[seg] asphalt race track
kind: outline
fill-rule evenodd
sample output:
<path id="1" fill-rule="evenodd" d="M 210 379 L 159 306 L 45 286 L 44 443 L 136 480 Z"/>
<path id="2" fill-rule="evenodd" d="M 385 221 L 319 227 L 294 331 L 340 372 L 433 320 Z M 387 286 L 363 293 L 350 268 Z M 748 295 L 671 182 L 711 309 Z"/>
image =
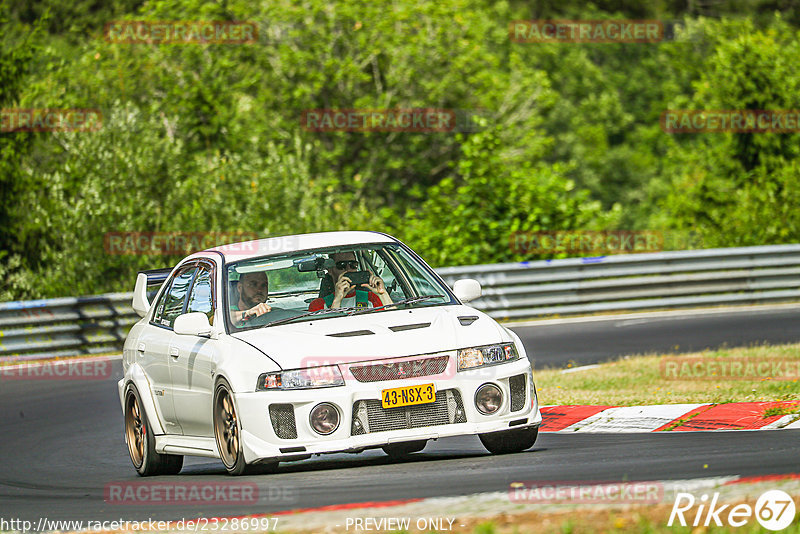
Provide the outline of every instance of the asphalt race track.
<path id="1" fill-rule="evenodd" d="M 111 380 L 0 380 L 0 517 L 27 519 L 173 519 L 251 514 L 347 503 L 455 495 L 507 490 L 514 481 L 593 481 L 679 479 L 731 475 L 746 476 L 797 472 L 800 430 L 749 432 L 714 432 L 630 434 L 542 434 L 532 450 L 513 455 L 490 456 L 474 436 L 431 441 L 424 451 L 407 460 L 394 463 L 378 449 L 357 455 L 329 455 L 279 467 L 276 473 L 235 479 L 227 476 L 220 462 L 201 458 L 188 458 L 181 475 L 147 480 L 157 482 L 246 482 L 258 485 L 257 504 L 181 505 L 121 505 L 104 502 L 106 484 L 143 481 L 132 468 L 123 439 L 123 423 L 115 385 L 121 374 L 121 363 L 115 360 Z M 691 320 L 666 319 L 615 325 L 613 321 L 591 322 L 518 329 L 527 345 L 534 343 L 538 367 L 544 359 L 558 365 L 556 346 L 565 345 L 566 358 L 588 363 L 630 352 L 662 351 L 660 343 L 699 348 L 727 340 L 729 346 L 767 340 L 777 342 L 800 340 L 796 326 L 800 312 L 783 310 L 766 313 L 721 315 Z"/>
<path id="2" fill-rule="evenodd" d="M 739 347 L 765 343 L 776 344 L 800 342 L 800 306 L 785 307 L 743 308 L 736 311 L 701 313 L 688 311 L 664 316 L 628 318 L 624 317 L 578 322 L 511 327 L 521 338 L 536 369 L 551 367 L 563 368 L 569 362 L 579 365 L 595 364 L 625 355 L 653 353 L 671 353 L 696 351 L 708 348 Z"/>

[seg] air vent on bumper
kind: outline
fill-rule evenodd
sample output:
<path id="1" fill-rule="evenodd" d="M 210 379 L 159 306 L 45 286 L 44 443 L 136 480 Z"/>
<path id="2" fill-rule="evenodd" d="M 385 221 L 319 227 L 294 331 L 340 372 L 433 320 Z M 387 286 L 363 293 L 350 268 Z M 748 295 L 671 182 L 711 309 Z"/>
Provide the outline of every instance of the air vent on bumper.
<path id="1" fill-rule="evenodd" d="M 509 380 L 509 386 L 511 394 L 511 404 L 510 411 L 515 412 L 521 410 L 525 407 L 526 393 L 526 374 L 521 374 L 511 377 Z"/>
<path id="2" fill-rule="evenodd" d="M 293 405 L 289 404 L 270 404 L 269 409 L 271 423 L 277 437 L 283 439 L 297 439 L 297 430 L 295 420 Z"/>

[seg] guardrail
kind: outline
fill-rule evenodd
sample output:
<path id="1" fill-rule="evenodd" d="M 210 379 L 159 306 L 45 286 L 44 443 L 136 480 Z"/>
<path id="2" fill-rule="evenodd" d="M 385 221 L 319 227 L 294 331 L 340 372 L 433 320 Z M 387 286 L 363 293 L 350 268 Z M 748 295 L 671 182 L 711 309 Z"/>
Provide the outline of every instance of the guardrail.
<path id="1" fill-rule="evenodd" d="M 28 360 L 46 357 L 71 356 L 120 350 L 130 327 L 139 319 L 131 307 L 132 293 L 117 293 L 103 295 L 0 303 L 0 359 Z"/>
<path id="2" fill-rule="evenodd" d="M 800 244 L 634 254 L 626 255 L 442 268 L 437 271 L 449 284 L 460 278 L 475 278 L 484 288 L 482 297 L 471 304 L 498 319 L 505 319 L 615 311 L 744 304 L 800 300 Z"/>
<path id="3" fill-rule="evenodd" d="M 458 278 L 476 278 L 483 287 L 483 296 L 470 304 L 498 319 L 528 318 L 601 312 L 794 301 L 800 301 L 800 245 L 775 245 L 754 247 L 649 253 L 589 258 L 576 258 L 515 263 L 440 268 L 436 271 L 451 285 Z M 0 303 L 0 359 L 26 360 L 49 357 L 99 353 L 119 350 L 130 327 L 138 318 L 131 308 L 131 292 L 92 296 Z"/>

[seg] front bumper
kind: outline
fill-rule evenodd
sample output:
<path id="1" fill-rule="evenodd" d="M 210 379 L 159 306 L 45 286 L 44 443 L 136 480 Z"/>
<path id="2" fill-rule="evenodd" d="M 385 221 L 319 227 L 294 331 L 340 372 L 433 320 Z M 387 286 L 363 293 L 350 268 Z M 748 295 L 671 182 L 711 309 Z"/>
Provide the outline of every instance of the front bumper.
<path id="1" fill-rule="evenodd" d="M 439 375 L 409 379 L 360 382 L 349 375 L 345 386 L 295 391 L 265 391 L 235 394 L 235 398 L 242 426 L 242 442 L 245 459 L 248 463 L 270 459 L 289 461 L 304 458 L 308 455 L 339 452 L 355 452 L 396 442 L 485 433 L 539 425 L 541 421 L 530 364 L 526 359 L 457 373 L 451 366 Z M 379 406 L 382 389 L 432 383 L 436 386 L 437 403 L 392 409 L 393 417 L 384 417 L 387 411 Z M 310 411 L 320 402 L 332 403 L 339 411 L 340 423 L 337 429 L 327 436 L 316 434 L 309 422 Z M 493 383 L 503 391 L 503 401 L 499 410 L 490 416 L 477 411 L 474 400 L 476 390 L 485 383 Z M 293 416 L 294 428 L 287 432 L 286 422 L 290 411 Z M 524 400 L 520 400 L 520 377 L 524 377 Z M 278 411 L 274 406 L 280 406 L 282 424 L 275 424 Z M 367 421 L 367 425 L 353 425 L 354 417 L 361 421 Z M 514 400 L 512 404 L 512 383 L 514 387 Z M 365 408 L 368 403 L 370 407 L 368 416 Z"/>

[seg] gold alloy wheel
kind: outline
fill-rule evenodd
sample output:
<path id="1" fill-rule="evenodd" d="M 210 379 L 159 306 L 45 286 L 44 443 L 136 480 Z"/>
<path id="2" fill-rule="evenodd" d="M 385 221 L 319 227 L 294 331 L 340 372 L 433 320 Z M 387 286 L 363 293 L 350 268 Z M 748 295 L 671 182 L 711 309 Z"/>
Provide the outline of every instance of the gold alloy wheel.
<path id="1" fill-rule="evenodd" d="M 218 392 L 214 423 L 216 439 L 221 458 L 226 467 L 231 468 L 237 463 L 239 455 L 239 433 L 238 420 L 231 396 L 226 387 L 219 387 Z"/>
<path id="2" fill-rule="evenodd" d="M 133 392 L 129 392 L 125 417 L 125 422 L 127 442 L 131 459 L 135 467 L 139 469 L 142 465 L 144 459 L 146 443 L 146 428 L 142 416 L 137 396 Z"/>

